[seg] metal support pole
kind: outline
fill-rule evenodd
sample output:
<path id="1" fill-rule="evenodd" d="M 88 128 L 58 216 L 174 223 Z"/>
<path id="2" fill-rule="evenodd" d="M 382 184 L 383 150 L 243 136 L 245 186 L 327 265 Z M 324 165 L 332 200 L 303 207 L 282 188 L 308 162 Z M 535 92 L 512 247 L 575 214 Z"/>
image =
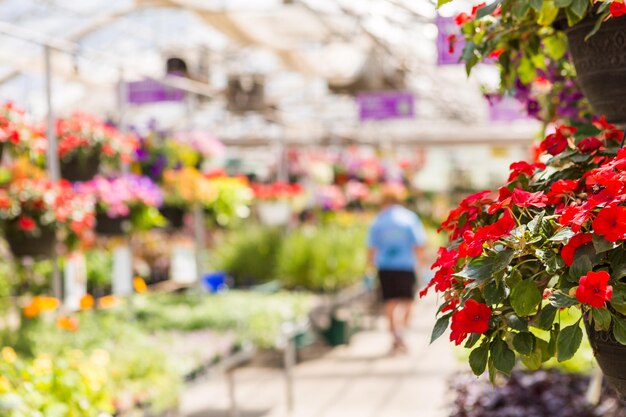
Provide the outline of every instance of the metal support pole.
<path id="1" fill-rule="evenodd" d="M 58 148 L 56 135 L 52 96 L 52 70 L 51 55 L 52 51 L 50 46 L 46 45 L 44 48 L 45 88 L 45 92 L 47 116 L 46 115 L 47 125 L 46 131 L 47 143 L 47 170 L 48 176 L 51 181 L 56 182 L 60 179 L 60 168 L 58 154 Z M 53 265 L 52 278 L 52 290 L 54 297 L 60 300 L 63 298 L 62 278 L 55 247 L 53 251 L 52 261 Z"/>
<path id="2" fill-rule="evenodd" d="M 296 350 L 294 336 L 293 334 L 289 334 L 286 343 L 284 351 L 284 367 L 286 387 L 286 404 L 288 413 L 291 414 L 294 409 L 294 395 L 293 372 L 293 367 L 295 366 L 296 358 Z"/>
<path id="3" fill-rule="evenodd" d="M 230 405 L 229 410 L 229 417 L 238 417 L 239 415 L 237 406 L 235 386 L 235 382 L 234 378 L 235 368 L 233 368 L 226 373 L 226 377 L 228 388 L 228 392 Z"/>
<path id="4" fill-rule="evenodd" d="M 203 254 L 206 247 L 205 230 L 205 219 L 203 206 L 199 203 L 196 203 L 193 208 L 194 227 L 195 249 L 195 256 L 197 280 L 196 284 L 201 288 L 203 275 Z"/>

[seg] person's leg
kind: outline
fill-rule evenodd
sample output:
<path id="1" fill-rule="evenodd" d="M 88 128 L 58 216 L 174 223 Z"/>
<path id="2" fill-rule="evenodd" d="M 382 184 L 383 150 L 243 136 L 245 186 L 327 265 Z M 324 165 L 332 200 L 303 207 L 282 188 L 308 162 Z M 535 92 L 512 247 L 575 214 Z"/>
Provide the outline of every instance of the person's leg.
<path id="1" fill-rule="evenodd" d="M 394 299 L 390 299 L 385 302 L 384 310 L 385 316 L 388 322 L 390 332 L 392 335 L 395 342 L 397 331 L 397 323 L 396 312 L 398 301 Z"/>
<path id="2" fill-rule="evenodd" d="M 411 322 L 414 304 L 414 300 L 403 300 L 401 304 L 402 311 L 403 315 L 402 325 L 404 330 L 408 329 L 410 326 L 410 322 Z"/>

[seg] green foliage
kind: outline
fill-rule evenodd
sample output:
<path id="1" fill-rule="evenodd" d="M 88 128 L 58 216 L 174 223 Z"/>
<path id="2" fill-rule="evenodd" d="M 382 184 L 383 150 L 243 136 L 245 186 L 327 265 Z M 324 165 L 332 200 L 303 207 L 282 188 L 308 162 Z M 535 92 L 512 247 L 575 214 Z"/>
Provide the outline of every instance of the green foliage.
<path id="1" fill-rule="evenodd" d="M 289 288 L 305 288 L 315 291 L 332 292 L 350 285 L 360 280 L 364 276 L 366 264 L 366 229 L 364 225 L 342 226 L 335 224 L 302 227 L 292 232 L 285 240 L 279 261 L 278 273 L 279 279 Z"/>
<path id="2" fill-rule="evenodd" d="M 255 226 L 248 226 L 236 229 L 224 236 L 222 240 L 217 243 L 212 254 L 213 261 L 211 266 L 215 269 L 224 271 L 234 278 L 236 285 L 256 284 L 263 283 L 276 279 L 276 271 L 283 242 L 282 233 L 280 229 Z"/>

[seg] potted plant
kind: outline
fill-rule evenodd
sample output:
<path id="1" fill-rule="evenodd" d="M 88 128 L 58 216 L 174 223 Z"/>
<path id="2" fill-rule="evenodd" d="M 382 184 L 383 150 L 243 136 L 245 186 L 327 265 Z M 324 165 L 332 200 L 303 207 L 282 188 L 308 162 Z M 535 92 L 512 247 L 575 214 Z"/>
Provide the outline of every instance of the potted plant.
<path id="1" fill-rule="evenodd" d="M 24 111 L 10 102 L 6 102 L 0 106 L 0 158 L 2 157 L 4 149 L 9 147 L 12 154 L 21 154 L 25 152 L 32 152 L 41 155 L 45 154 L 45 138 L 42 130 L 30 121 Z"/>
<path id="2" fill-rule="evenodd" d="M 212 184 L 210 180 L 200 173 L 197 169 L 189 167 L 184 167 L 177 170 L 170 169 L 163 172 L 163 182 L 164 204 L 161 208 L 161 214 L 168 220 L 170 228 L 177 229 L 183 228 L 184 222 L 184 216 L 194 204 L 199 204 L 203 207 L 207 207 L 215 201 L 218 197 L 218 189 Z"/>
<path id="3" fill-rule="evenodd" d="M 303 188 L 298 184 L 291 184 L 279 181 L 271 184 L 252 184 L 251 187 L 254 194 L 254 197 L 257 202 L 257 212 L 262 223 L 269 226 L 276 226 L 288 224 L 292 211 L 292 203 L 295 198 L 303 194 Z"/>
<path id="4" fill-rule="evenodd" d="M 626 378 L 626 255 L 624 248 L 626 237 L 626 150 L 621 148 L 623 134 L 602 117 L 591 125 L 557 127 L 540 145 L 541 161 L 514 163 L 507 183 L 496 192 L 484 191 L 468 196 L 444 221 L 441 228 L 450 234 L 449 246 L 440 249 L 434 267 L 437 271 L 422 296 L 432 287 L 442 295 L 432 339 L 442 335 L 447 328 L 451 328 L 450 341 L 472 349 L 468 359 L 472 369 L 478 376 L 487 369 L 493 381 L 497 370 L 509 375 L 518 357 L 528 368 L 535 369 L 553 357 L 562 362 L 572 357 L 579 347 L 583 336 L 582 321 L 586 328 L 598 362 L 611 383 L 624 395 Z M 577 318 L 573 324 L 561 320 L 564 308 Z"/>
<path id="5" fill-rule="evenodd" d="M 57 119 L 55 127 L 58 143 L 58 152 L 61 163 L 61 176 L 71 182 L 91 180 L 99 171 L 101 162 L 118 170 L 120 163 L 131 163 L 138 143 L 136 138 L 132 135 L 124 135 L 114 127 L 95 117 L 82 113 L 77 112 L 66 118 Z"/>
<path id="6" fill-rule="evenodd" d="M 5 237 L 13 254 L 17 257 L 33 256 L 52 256 L 58 233 L 60 239 L 71 247 L 82 241 L 90 240 L 94 225 L 94 204 L 91 196 L 75 192 L 66 180 L 55 183 L 45 178 L 29 179 L 14 179 L 6 188 L 0 188 L 0 217 L 3 221 Z"/>
<path id="7" fill-rule="evenodd" d="M 96 201 L 96 230 L 99 234 L 107 236 L 122 235 L 134 230 L 146 230 L 156 226 L 161 226 L 164 222 L 158 211 L 163 201 L 163 195 L 159 187 L 146 177 L 130 174 L 110 179 L 99 176 L 88 182 L 77 184 L 77 189 L 81 192 L 93 195 Z"/>
<path id="8" fill-rule="evenodd" d="M 457 24 L 462 25 L 462 33 L 466 41 L 462 56 L 468 72 L 477 64 L 486 60 L 496 62 L 501 71 L 502 88 L 510 91 L 515 89 L 517 79 L 525 86 L 535 80 L 539 72 L 547 70 L 549 65 L 562 62 L 570 51 L 582 90 L 597 114 L 604 114 L 611 123 L 626 123 L 626 113 L 622 104 L 626 98 L 626 90 L 620 87 L 626 84 L 626 65 L 622 65 L 624 44 L 623 39 L 626 34 L 626 7 L 623 0 L 549 0 L 506 2 L 497 0 L 487 5 L 483 3 L 474 7 L 470 14 L 462 13 L 456 17 Z M 452 0 L 439 0 L 439 6 Z"/>

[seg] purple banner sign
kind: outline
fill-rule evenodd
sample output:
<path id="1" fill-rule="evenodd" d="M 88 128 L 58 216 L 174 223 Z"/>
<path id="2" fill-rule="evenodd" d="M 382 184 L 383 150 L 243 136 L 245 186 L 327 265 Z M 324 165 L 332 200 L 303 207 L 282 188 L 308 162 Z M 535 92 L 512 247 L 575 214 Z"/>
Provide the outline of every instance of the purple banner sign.
<path id="1" fill-rule="evenodd" d="M 525 106 L 519 101 L 512 97 L 504 97 L 500 99 L 495 99 L 489 102 L 489 117 L 491 121 L 498 122 L 510 122 L 520 120 L 529 119 Z"/>
<path id="2" fill-rule="evenodd" d="M 185 92 L 175 88 L 164 85 L 153 79 L 147 79 L 140 81 L 126 83 L 127 97 L 127 102 L 130 104 L 143 104 L 174 101 L 179 102 L 185 100 Z"/>
<path id="3" fill-rule="evenodd" d="M 453 17 L 445 17 L 437 15 L 435 22 L 438 30 L 437 41 L 437 65 L 452 65 L 459 64 L 463 49 L 465 45 L 465 41 L 461 33 L 459 28 L 456 24 Z M 451 51 L 449 39 L 452 34 L 455 37 L 454 48 Z"/>
<path id="4" fill-rule="evenodd" d="M 390 91 L 386 92 L 360 93 L 356 98 L 359 109 L 359 117 L 361 121 L 372 120 L 381 120 L 405 118 L 413 118 L 415 110 L 415 98 L 412 92 Z"/>

